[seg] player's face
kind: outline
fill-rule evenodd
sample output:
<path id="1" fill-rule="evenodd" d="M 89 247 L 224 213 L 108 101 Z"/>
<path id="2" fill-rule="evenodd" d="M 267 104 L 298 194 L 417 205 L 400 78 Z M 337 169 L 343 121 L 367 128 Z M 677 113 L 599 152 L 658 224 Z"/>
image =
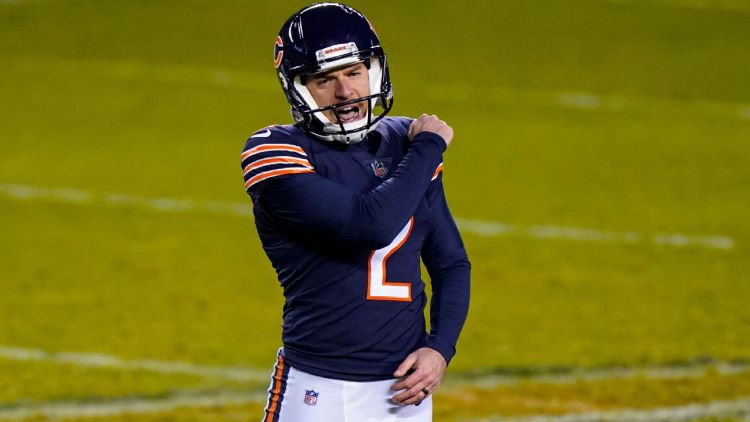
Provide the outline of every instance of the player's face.
<path id="1" fill-rule="evenodd" d="M 369 80 L 367 67 L 361 62 L 353 65 L 309 76 L 306 82 L 306 86 L 319 107 L 323 108 L 331 105 L 367 96 L 369 95 Z M 366 117 L 367 109 L 367 100 L 357 103 L 335 108 L 342 124 L 351 123 Z M 330 122 L 337 122 L 336 115 L 332 109 L 323 112 Z"/>

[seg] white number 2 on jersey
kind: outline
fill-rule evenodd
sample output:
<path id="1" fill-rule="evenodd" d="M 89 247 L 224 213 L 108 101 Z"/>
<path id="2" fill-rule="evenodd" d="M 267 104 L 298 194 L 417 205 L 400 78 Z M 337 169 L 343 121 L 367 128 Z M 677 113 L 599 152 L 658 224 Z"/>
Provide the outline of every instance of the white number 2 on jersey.
<path id="1" fill-rule="evenodd" d="M 374 300 L 399 301 L 411 301 L 411 283 L 407 282 L 390 282 L 386 281 L 386 263 L 389 257 L 401 247 L 405 243 L 409 236 L 413 227 L 413 216 L 388 246 L 373 251 L 370 256 L 368 264 L 368 283 L 367 300 Z"/>

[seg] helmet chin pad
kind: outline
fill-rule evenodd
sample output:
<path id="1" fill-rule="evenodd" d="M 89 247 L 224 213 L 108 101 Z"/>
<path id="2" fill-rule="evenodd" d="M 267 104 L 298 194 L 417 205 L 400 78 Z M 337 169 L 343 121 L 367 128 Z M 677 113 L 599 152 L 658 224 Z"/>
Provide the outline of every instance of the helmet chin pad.
<path id="1" fill-rule="evenodd" d="M 368 68 L 369 92 L 367 96 L 323 107 L 319 106 L 306 86 L 302 81 L 302 75 L 295 76 L 293 83 L 294 87 L 309 108 L 309 113 L 323 125 L 321 133 L 315 131 L 311 133 L 322 140 L 327 141 L 335 141 L 349 144 L 359 142 L 365 138 L 368 133 L 376 127 L 379 119 L 373 122 L 373 110 L 376 105 L 380 104 L 382 95 L 381 91 L 383 71 L 378 57 L 374 56 L 364 61 Z M 356 121 L 344 124 L 330 121 L 323 112 L 330 109 L 336 114 L 336 108 L 345 105 L 359 103 L 367 100 L 367 110 L 364 116 Z M 353 57 L 348 57 L 331 64 L 327 69 L 333 69 L 363 62 Z"/>

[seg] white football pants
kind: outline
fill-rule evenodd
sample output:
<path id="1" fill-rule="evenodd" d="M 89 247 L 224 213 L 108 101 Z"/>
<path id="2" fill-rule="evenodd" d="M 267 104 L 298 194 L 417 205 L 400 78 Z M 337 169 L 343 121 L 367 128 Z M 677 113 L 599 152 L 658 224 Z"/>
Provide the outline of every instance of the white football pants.
<path id="1" fill-rule="evenodd" d="M 330 379 L 309 374 L 292 368 L 284 361 L 283 353 L 280 349 L 269 389 L 269 396 L 262 422 L 432 422 L 432 396 L 430 395 L 418 406 L 412 405 L 406 406 L 393 403 L 390 398 L 397 393 L 390 389 L 397 379 L 369 382 L 358 382 Z"/>

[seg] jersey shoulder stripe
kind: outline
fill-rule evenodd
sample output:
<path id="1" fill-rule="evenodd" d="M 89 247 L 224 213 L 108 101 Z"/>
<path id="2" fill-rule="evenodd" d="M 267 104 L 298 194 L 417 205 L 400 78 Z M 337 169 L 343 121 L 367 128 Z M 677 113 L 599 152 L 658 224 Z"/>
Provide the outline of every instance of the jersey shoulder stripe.
<path id="1" fill-rule="evenodd" d="M 245 184 L 245 189 L 250 189 L 254 185 L 260 182 L 268 179 L 273 177 L 291 174 L 310 173 L 314 173 L 314 169 L 310 168 L 290 167 L 292 168 L 277 169 L 259 173 L 256 175 L 248 179 Z"/>
<path id="2" fill-rule="evenodd" d="M 276 143 L 265 143 L 254 147 L 243 152 L 241 156 L 242 160 L 244 160 L 252 156 L 264 153 L 265 152 L 271 152 L 275 151 L 290 152 L 305 156 L 307 155 L 304 150 L 300 147 L 295 145 L 290 144 Z"/>
<path id="3" fill-rule="evenodd" d="M 261 167 L 273 165 L 278 164 L 294 164 L 303 166 L 311 169 L 313 168 L 311 164 L 307 159 L 288 156 L 274 156 L 265 158 L 252 161 L 251 163 L 245 166 L 243 170 L 245 175 L 254 170 Z"/>
<path id="4" fill-rule="evenodd" d="M 241 155 L 241 163 L 246 190 L 250 190 L 255 185 L 270 178 L 287 175 L 306 173 L 313 173 L 314 169 L 307 152 L 303 147 L 305 141 L 292 127 L 282 126 L 270 126 L 257 132 L 249 138 Z"/>

